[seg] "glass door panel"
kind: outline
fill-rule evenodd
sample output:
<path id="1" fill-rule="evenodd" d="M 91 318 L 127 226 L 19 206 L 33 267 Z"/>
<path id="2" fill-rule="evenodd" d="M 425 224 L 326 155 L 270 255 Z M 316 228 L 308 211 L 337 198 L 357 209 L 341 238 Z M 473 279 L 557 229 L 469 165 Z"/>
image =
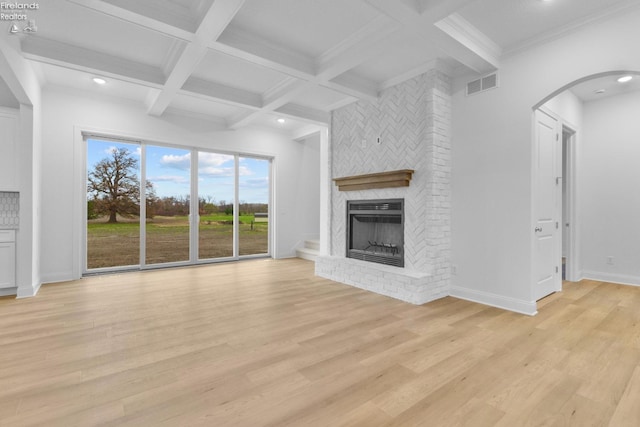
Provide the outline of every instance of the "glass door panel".
<path id="1" fill-rule="evenodd" d="M 246 157 L 239 157 L 239 187 L 238 191 L 239 209 L 239 255 L 269 254 L 269 226 L 270 214 L 269 210 L 270 178 L 271 160 Z"/>
<path id="2" fill-rule="evenodd" d="M 146 145 L 145 163 L 146 191 L 145 263 L 149 265 L 165 263 L 186 262 L 190 260 L 190 229 L 191 157 L 190 151 L 183 149 Z"/>
<path id="3" fill-rule="evenodd" d="M 233 216 L 235 176 L 235 157 L 230 155 L 206 152 L 198 152 L 198 194 L 199 216 L 198 243 L 199 249 L 198 260 L 229 257 L 233 257 Z"/>
<path id="4" fill-rule="evenodd" d="M 86 269 L 113 268 L 140 265 L 140 146 L 135 144 L 93 139 L 87 139 L 87 201 L 86 256 Z"/>

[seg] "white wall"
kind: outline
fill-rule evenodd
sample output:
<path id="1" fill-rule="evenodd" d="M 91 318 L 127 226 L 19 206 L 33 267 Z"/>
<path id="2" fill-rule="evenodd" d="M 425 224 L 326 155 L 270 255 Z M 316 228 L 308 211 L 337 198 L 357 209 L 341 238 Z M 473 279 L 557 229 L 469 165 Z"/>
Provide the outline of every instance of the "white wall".
<path id="1" fill-rule="evenodd" d="M 637 116 L 640 111 L 640 91 L 619 95 L 584 104 L 584 135 L 579 141 L 581 148 L 580 166 L 581 200 L 580 206 L 582 246 L 582 273 L 584 277 L 602 280 L 640 285 L 640 121 Z M 609 256 L 614 257 L 613 264 L 606 263 Z"/>
<path id="2" fill-rule="evenodd" d="M 298 142 L 303 148 L 301 161 L 298 165 L 297 194 L 296 199 L 298 204 L 304 208 L 304 214 L 298 216 L 298 229 L 302 240 L 319 238 L 320 228 L 320 132 L 313 135 Z M 301 241 L 297 244 L 302 245 L 304 241 Z"/>
<path id="3" fill-rule="evenodd" d="M 583 119 L 583 102 L 571 92 L 567 90 L 554 97 L 543 105 L 543 107 L 552 113 L 565 124 L 568 124 L 573 130 L 578 131 L 581 127 Z"/>
<path id="4" fill-rule="evenodd" d="M 30 297 L 36 294 L 42 282 L 40 266 L 41 260 L 40 252 L 41 240 L 41 187 L 40 183 L 41 163 L 41 107 L 39 98 L 34 105 L 27 105 L 21 104 L 20 108 L 18 138 L 18 154 L 17 158 L 20 199 L 20 224 L 17 233 L 17 271 L 18 297 Z"/>
<path id="5" fill-rule="evenodd" d="M 612 18 L 608 21 L 576 31 L 564 37 L 503 59 L 500 68 L 500 88 L 466 97 L 463 87 L 470 78 L 457 80 L 454 88 L 453 107 L 452 175 L 453 193 L 452 225 L 453 263 L 457 268 L 457 275 L 453 277 L 453 286 L 464 289 L 481 302 L 535 314 L 532 272 L 533 235 L 532 198 L 532 107 L 560 88 L 585 76 L 615 70 L 640 70 L 640 57 L 637 53 L 637 39 L 626 35 L 632 34 L 640 21 L 640 11 L 636 10 Z"/>
<path id="6" fill-rule="evenodd" d="M 300 179 L 309 179 L 303 166 L 313 163 L 313 157 L 320 157 L 309 145 L 293 141 L 288 135 L 257 128 L 246 128 L 235 131 L 220 131 L 212 124 L 203 120 L 174 116 L 154 117 L 147 115 L 143 106 L 132 101 L 98 96 L 60 87 L 48 87 L 43 90 L 42 202 L 43 220 L 41 253 L 42 259 L 41 270 L 44 283 L 79 278 L 81 251 L 81 231 L 86 221 L 82 216 L 82 199 L 85 189 L 83 144 L 79 135 L 81 129 L 106 132 L 121 136 L 207 149 L 274 156 L 275 206 L 275 230 L 276 247 L 273 256 L 278 258 L 294 256 L 295 246 L 303 232 L 298 229 L 298 217 L 317 215 L 317 207 L 299 204 L 297 198 L 301 190 L 299 186 Z"/>
<path id="7" fill-rule="evenodd" d="M 17 268 L 16 278 L 18 287 L 17 292 L 18 297 L 26 297 L 35 295 L 41 283 L 40 270 L 40 187 L 39 170 L 41 155 L 41 91 L 40 84 L 29 62 L 19 54 L 19 39 L 11 36 L 5 32 L 0 34 L 0 75 L 7 84 L 20 104 L 19 113 L 15 165 L 19 172 L 16 176 L 20 199 L 20 226 L 16 236 Z"/>

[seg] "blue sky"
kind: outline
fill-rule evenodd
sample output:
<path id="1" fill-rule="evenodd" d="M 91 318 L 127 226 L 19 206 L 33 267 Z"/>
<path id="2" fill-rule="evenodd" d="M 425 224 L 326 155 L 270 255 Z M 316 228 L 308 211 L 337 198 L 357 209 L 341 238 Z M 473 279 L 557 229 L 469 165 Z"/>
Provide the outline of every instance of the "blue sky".
<path id="1" fill-rule="evenodd" d="M 146 171 L 147 179 L 153 183 L 157 196 L 161 197 L 174 196 L 188 196 L 190 189 L 190 170 L 191 154 L 189 150 L 159 146 L 147 145 L 146 149 L 147 167 Z M 232 202 L 234 193 L 234 157 L 230 155 L 206 152 L 200 152 L 198 158 L 199 169 L 198 184 L 199 195 L 217 203 L 221 201 Z M 268 160 L 240 157 L 239 162 L 240 181 L 239 198 L 240 202 L 255 203 L 268 203 L 269 185 L 268 178 L 269 164 Z M 108 157 L 113 149 L 124 147 L 140 160 L 141 149 L 139 145 L 109 141 L 89 139 L 87 151 L 87 167 L 90 172 L 94 165 L 103 159 Z"/>

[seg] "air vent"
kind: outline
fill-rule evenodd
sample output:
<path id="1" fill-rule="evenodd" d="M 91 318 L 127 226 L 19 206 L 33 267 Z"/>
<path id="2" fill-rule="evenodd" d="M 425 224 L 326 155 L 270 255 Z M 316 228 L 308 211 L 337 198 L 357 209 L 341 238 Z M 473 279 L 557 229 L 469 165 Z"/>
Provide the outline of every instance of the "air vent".
<path id="1" fill-rule="evenodd" d="M 467 84 L 467 95 L 471 95 L 480 92 L 482 89 L 482 82 L 481 84 L 482 79 L 477 79 Z"/>
<path id="2" fill-rule="evenodd" d="M 482 90 L 486 90 L 488 89 L 495 88 L 497 85 L 497 73 L 496 75 L 495 73 L 490 75 L 483 78 L 482 79 Z"/>
<path id="3" fill-rule="evenodd" d="M 470 82 L 467 85 L 467 96 L 471 95 L 490 89 L 497 87 L 497 72 Z"/>

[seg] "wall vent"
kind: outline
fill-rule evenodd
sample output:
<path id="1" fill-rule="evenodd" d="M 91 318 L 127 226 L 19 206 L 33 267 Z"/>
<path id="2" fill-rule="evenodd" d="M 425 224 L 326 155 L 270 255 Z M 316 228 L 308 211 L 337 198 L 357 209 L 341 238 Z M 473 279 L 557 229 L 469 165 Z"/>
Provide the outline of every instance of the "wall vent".
<path id="1" fill-rule="evenodd" d="M 497 87 L 498 84 L 497 73 L 494 73 L 467 83 L 467 96 L 471 95 L 490 89 Z"/>

